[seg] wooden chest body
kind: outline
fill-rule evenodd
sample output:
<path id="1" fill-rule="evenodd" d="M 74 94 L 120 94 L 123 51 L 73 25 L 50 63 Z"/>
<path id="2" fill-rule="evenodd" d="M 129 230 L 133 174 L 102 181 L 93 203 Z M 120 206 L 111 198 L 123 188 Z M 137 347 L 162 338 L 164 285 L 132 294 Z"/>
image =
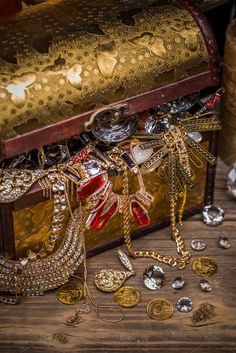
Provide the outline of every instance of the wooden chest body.
<path id="1" fill-rule="evenodd" d="M 4 160 L 19 154 L 81 133 L 84 129 L 84 124 L 96 110 L 104 106 L 115 107 L 120 104 L 127 104 L 130 114 L 144 112 L 152 107 L 194 92 L 200 91 L 218 83 L 217 53 L 213 36 L 205 20 L 198 10 L 184 0 L 174 1 L 159 1 L 124 3 L 113 1 L 96 1 L 84 2 L 56 0 L 24 11 L 17 16 L 3 22 L 4 33 L 1 39 L 4 50 L 0 60 L 0 76 L 2 80 L 0 92 L 0 118 L 1 134 L 0 159 Z M 18 257 L 47 235 L 49 223 L 45 216 L 50 210 L 50 202 L 46 201 L 38 184 L 35 184 L 28 192 L 15 202 L 1 205 L 0 249 L 3 254 Z M 197 176 L 201 181 L 190 194 L 187 205 L 186 216 L 199 211 L 204 203 L 211 203 L 213 195 L 215 168 L 208 166 Z M 114 219 L 102 233 L 87 235 L 87 243 L 91 255 L 121 242 L 119 219 Z M 168 208 L 165 204 L 165 186 L 162 180 L 158 180 L 156 176 L 151 176 L 161 188 L 157 187 L 155 207 L 152 211 L 152 226 L 134 230 L 134 236 L 141 235 L 168 224 Z M 216 151 L 217 133 L 205 133 L 203 143 L 214 155 Z M 41 30 L 43 23 L 46 30 L 42 35 Z M 44 227 L 38 226 L 43 221 Z M 12 38 L 23 38 L 18 41 Z"/>

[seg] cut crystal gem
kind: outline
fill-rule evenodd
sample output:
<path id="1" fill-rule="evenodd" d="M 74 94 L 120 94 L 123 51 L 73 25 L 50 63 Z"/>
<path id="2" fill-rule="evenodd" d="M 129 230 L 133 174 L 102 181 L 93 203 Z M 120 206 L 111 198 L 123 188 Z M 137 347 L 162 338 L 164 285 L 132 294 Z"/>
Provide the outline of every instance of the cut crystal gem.
<path id="1" fill-rule="evenodd" d="M 183 287 L 186 283 L 186 282 L 183 276 L 175 278 L 172 284 L 172 286 L 173 288 L 178 290 L 182 288 L 183 288 Z"/>
<path id="2" fill-rule="evenodd" d="M 205 205 L 202 211 L 202 218 L 204 223 L 211 226 L 215 226 L 220 224 L 223 222 L 224 218 L 224 211 L 221 207 L 212 205 L 207 205 L 206 207 Z"/>
<path id="3" fill-rule="evenodd" d="M 181 298 L 177 301 L 177 302 L 176 306 L 178 310 L 179 311 L 183 313 L 187 313 L 191 311 L 193 307 L 193 304 L 191 299 L 187 297 L 183 297 Z"/>
<path id="4" fill-rule="evenodd" d="M 97 192 L 103 187 L 105 182 L 104 181 L 103 177 L 101 175 L 97 175 L 91 179 L 77 190 L 78 198 L 79 196 L 80 201 L 83 201 L 92 195 Z"/>
<path id="5" fill-rule="evenodd" d="M 201 142 L 203 137 L 201 133 L 199 132 L 190 132 L 189 131 L 188 136 L 194 140 L 195 142 L 199 143 Z"/>
<path id="6" fill-rule="evenodd" d="M 210 292 L 212 289 L 210 284 L 208 280 L 204 279 L 201 279 L 199 283 L 200 288 L 204 291 L 206 292 Z"/>
<path id="7" fill-rule="evenodd" d="M 201 251 L 205 249 L 206 248 L 206 244 L 203 242 L 199 240 L 195 239 L 193 241 L 192 239 L 191 245 L 192 249 L 196 251 Z"/>
<path id="8" fill-rule="evenodd" d="M 229 249 L 231 246 L 231 244 L 228 238 L 223 236 L 220 236 L 219 239 L 219 247 L 223 248 L 224 249 Z"/>
<path id="9" fill-rule="evenodd" d="M 168 131 L 171 125 L 170 122 L 169 116 L 170 115 L 166 114 L 162 116 L 161 117 L 153 115 L 151 116 L 146 120 L 145 127 L 146 132 L 154 134 L 158 134 L 164 132 L 164 133 Z"/>
<path id="10" fill-rule="evenodd" d="M 131 204 L 132 213 L 134 217 L 137 224 L 137 225 L 141 226 L 145 226 L 150 224 L 150 219 L 147 213 L 143 207 L 136 201 L 132 201 Z"/>
<path id="11" fill-rule="evenodd" d="M 146 268 L 143 274 L 143 278 L 145 286 L 150 289 L 153 290 L 157 290 L 161 288 L 162 288 L 165 283 L 165 274 L 162 268 L 156 265 L 154 265 L 147 268 Z"/>

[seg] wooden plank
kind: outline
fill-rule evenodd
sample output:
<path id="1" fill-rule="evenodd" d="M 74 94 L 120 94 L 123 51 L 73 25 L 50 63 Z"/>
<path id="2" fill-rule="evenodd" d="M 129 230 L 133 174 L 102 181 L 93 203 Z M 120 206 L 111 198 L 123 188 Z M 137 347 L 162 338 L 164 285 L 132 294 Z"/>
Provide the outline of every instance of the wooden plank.
<path id="1" fill-rule="evenodd" d="M 64 325 L 65 320 L 73 314 L 77 306 L 67 306 L 60 303 L 56 300 L 56 291 L 51 292 L 42 297 L 23 298 L 21 304 L 13 306 L 0 305 L 0 348 L 2 353 L 52 353 L 56 352 L 71 353 L 93 353 L 97 352 L 110 353 L 162 352 L 169 353 L 236 353 L 236 259 L 235 255 L 236 241 L 235 235 L 236 217 L 236 202 L 227 192 L 225 186 L 227 167 L 219 160 L 217 171 L 215 198 L 215 203 L 221 205 L 226 211 L 225 221 L 222 225 L 213 228 L 205 226 L 200 219 L 200 215 L 196 215 L 185 222 L 181 230 L 189 248 L 192 239 L 197 238 L 204 240 L 207 244 L 207 248 L 201 255 L 210 256 L 218 262 L 218 272 L 210 279 L 213 289 L 211 293 L 204 293 L 199 290 L 199 279 L 192 274 L 190 267 L 182 271 L 162 265 L 166 275 L 166 285 L 157 292 L 150 291 L 144 287 L 142 277 L 143 270 L 148 266 L 154 264 L 155 260 L 143 259 L 133 260 L 136 275 L 128 280 L 125 284 L 134 286 L 141 291 L 142 299 L 141 303 L 135 308 L 125 310 L 125 319 L 117 324 L 110 324 L 97 320 L 94 310 L 90 315 L 83 315 L 83 321 L 78 327 L 70 328 Z M 202 303 L 212 303 L 215 307 L 215 316 L 208 326 L 191 327 L 191 313 L 181 314 L 175 309 L 173 317 L 166 322 L 157 322 L 148 318 L 145 309 L 148 302 L 155 298 L 165 298 L 174 304 L 182 296 L 188 296 L 192 298 L 195 310 Z M 117 257 L 117 249 L 113 249 L 88 259 L 89 286 L 96 300 L 108 304 L 113 304 L 113 295 L 100 292 L 93 286 L 93 277 L 98 270 L 109 267 L 116 269 L 122 269 Z M 137 249 L 157 249 L 168 254 L 175 253 L 174 243 L 170 239 L 170 233 L 168 227 L 166 229 L 152 233 L 135 241 L 133 246 Z M 171 287 L 172 279 L 183 274 L 187 281 L 186 287 L 177 293 Z M 231 240 L 232 246 L 229 250 L 218 249 L 217 240 L 220 235 L 225 235 Z M 106 318 L 118 319 L 120 314 L 117 310 L 106 312 Z M 199 253 L 194 252 L 192 258 L 198 257 Z"/>

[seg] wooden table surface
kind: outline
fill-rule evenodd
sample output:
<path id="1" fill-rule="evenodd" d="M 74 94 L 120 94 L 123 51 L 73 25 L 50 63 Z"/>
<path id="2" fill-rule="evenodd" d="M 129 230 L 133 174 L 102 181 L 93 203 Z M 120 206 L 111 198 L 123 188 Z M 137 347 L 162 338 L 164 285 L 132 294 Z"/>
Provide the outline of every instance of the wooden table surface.
<path id="1" fill-rule="evenodd" d="M 122 322 L 114 324 L 103 322 L 97 319 L 95 313 L 83 316 L 83 322 L 75 328 L 65 327 L 64 322 L 74 313 L 76 306 L 68 306 L 56 301 L 56 291 L 51 292 L 42 297 L 24 298 L 18 306 L 8 306 L 0 303 L 0 353 L 49 353 L 53 352 L 88 353 L 97 352 L 110 353 L 133 352 L 188 353 L 236 353 L 236 241 L 235 237 L 236 215 L 236 202 L 227 192 L 225 187 L 227 168 L 223 163 L 218 162 L 215 202 L 225 209 L 225 220 L 223 224 L 217 227 L 208 227 L 201 222 L 199 214 L 187 220 L 182 228 L 182 233 L 189 247 L 192 239 L 197 238 L 204 240 L 207 244 L 207 248 L 200 255 L 210 256 L 218 262 L 218 272 L 210 279 L 213 289 L 211 293 L 205 293 L 199 290 L 199 279 L 192 274 L 190 266 L 186 269 L 181 271 L 162 265 L 166 275 L 166 285 L 158 292 L 149 290 L 143 285 L 142 274 L 144 269 L 156 262 L 150 259 L 138 259 L 133 262 L 136 274 L 125 283 L 139 288 L 142 296 L 141 302 L 137 307 L 125 310 L 125 318 Z M 192 312 L 186 314 L 175 311 L 171 319 L 163 322 L 154 321 L 147 316 L 145 309 L 148 302 L 155 298 L 162 298 L 171 301 L 174 305 L 180 296 L 188 296 L 192 299 L 195 311 L 203 303 L 210 303 L 215 306 L 215 315 L 210 321 L 206 321 L 203 326 L 194 327 L 191 320 Z M 113 294 L 100 293 L 92 284 L 94 273 L 101 269 L 109 267 L 116 269 L 121 269 L 117 256 L 117 248 L 88 259 L 89 283 L 92 291 L 97 300 L 107 304 L 113 304 Z M 135 241 L 135 248 L 158 249 L 167 253 L 175 253 L 174 244 L 169 238 L 169 229 L 164 229 Z M 184 275 L 187 281 L 186 286 L 178 292 L 172 289 L 171 284 L 172 280 L 178 275 Z M 229 250 L 220 249 L 216 241 L 220 235 L 225 235 L 230 239 L 232 246 Z M 102 312 L 103 316 L 114 320 L 120 318 L 120 313 L 117 309 Z M 198 257 L 200 253 L 192 252 L 192 259 Z"/>

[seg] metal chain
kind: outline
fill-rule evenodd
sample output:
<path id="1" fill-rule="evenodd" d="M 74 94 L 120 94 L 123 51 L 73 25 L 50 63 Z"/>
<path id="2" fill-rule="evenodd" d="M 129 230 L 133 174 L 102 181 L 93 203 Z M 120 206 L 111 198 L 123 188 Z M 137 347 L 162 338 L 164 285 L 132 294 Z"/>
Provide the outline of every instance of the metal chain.
<path id="1" fill-rule="evenodd" d="M 175 266 L 179 269 L 184 269 L 189 262 L 190 256 L 189 250 L 186 250 L 184 242 L 179 231 L 176 226 L 176 196 L 171 194 L 170 201 L 170 205 L 171 227 L 173 240 L 176 242 L 177 252 L 181 255 L 180 257 L 163 255 L 156 251 L 134 251 L 132 247 L 131 238 L 130 224 L 129 195 L 129 184 L 127 168 L 124 165 L 123 184 L 123 195 L 122 212 L 123 216 L 124 238 L 125 242 L 129 255 L 135 258 L 141 257 L 152 258 L 159 261 L 159 262 L 167 264 L 173 267 Z"/>

